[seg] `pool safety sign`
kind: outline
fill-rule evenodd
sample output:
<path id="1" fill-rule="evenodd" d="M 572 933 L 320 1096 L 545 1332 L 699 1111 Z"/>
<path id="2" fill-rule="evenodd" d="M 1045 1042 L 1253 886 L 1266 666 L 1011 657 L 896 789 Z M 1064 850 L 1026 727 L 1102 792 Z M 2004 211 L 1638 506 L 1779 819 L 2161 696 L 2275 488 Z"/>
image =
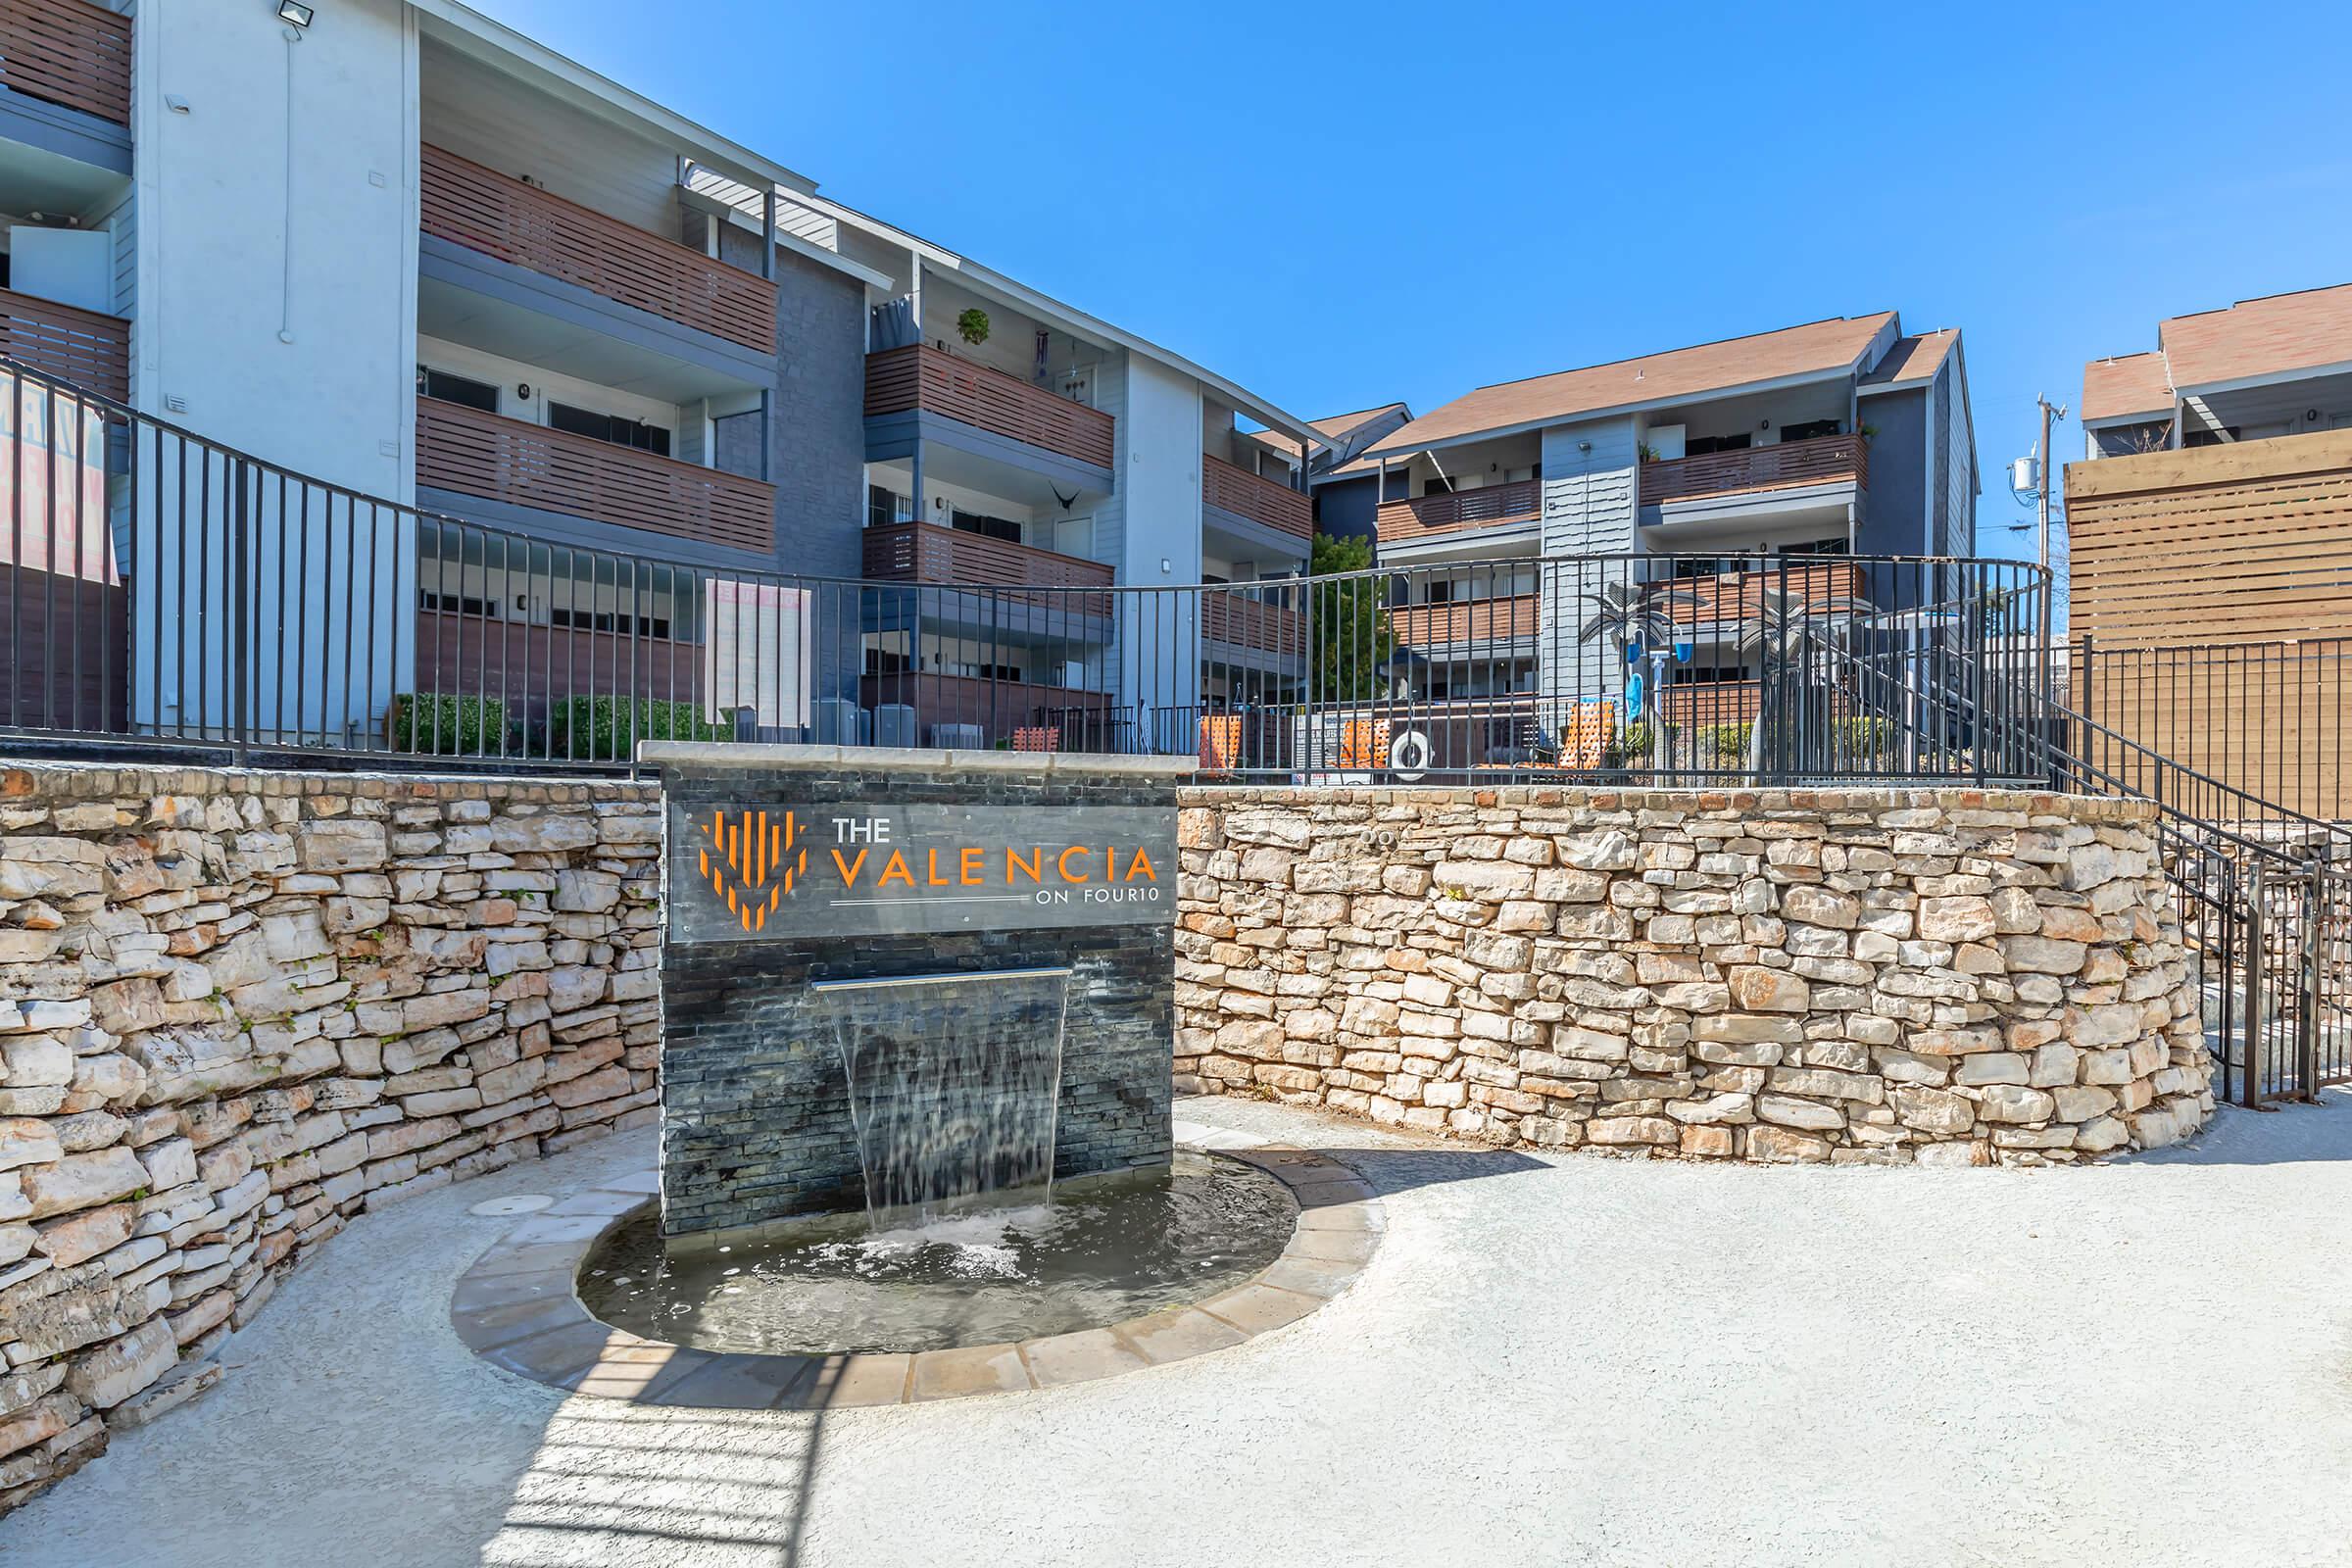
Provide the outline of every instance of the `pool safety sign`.
<path id="1" fill-rule="evenodd" d="M 855 805 L 755 801 L 695 807 L 673 802 L 668 817 L 666 907 L 670 942 L 736 942 L 1174 922 L 1176 901 L 1176 812 L 1172 807 Z"/>

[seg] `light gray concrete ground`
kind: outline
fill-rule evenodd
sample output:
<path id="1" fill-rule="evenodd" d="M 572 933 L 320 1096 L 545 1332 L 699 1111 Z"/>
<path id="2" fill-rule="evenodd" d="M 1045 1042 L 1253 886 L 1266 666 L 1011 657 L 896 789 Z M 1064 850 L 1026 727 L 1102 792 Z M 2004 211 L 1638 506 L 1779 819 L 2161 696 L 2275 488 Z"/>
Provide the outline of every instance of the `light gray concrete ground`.
<path id="1" fill-rule="evenodd" d="M 2229 1114 L 2193 1149 L 2074 1172 L 1755 1169 L 1485 1152 L 1413 1142 L 1259 1104 L 1191 1101 L 1180 1117 L 1340 1149 L 1384 1190 L 1389 1235 L 1353 1291 L 1297 1325 L 1220 1354 L 1059 1392 L 810 1416 L 633 1408 L 516 1382 L 467 1353 L 445 1326 L 451 1282 L 507 1222 L 466 1210 L 500 1194 L 559 1191 L 648 1159 L 647 1142 L 607 1145 L 435 1193 L 359 1221 L 229 1345 L 230 1378 L 0 1524 L 0 1560 L 26 1568 L 427 1565 L 1379 1564 L 2338 1564 L 2352 1553 L 2352 1102 L 2326 1108 Z"/>

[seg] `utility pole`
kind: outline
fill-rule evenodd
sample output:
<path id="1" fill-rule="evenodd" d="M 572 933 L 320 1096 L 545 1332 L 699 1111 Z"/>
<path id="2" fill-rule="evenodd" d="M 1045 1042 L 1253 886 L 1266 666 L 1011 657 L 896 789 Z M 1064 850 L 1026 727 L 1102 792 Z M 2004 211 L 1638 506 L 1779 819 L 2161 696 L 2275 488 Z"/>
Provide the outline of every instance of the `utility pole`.
<path id="1" fill-rule="evenodd" d="M 2054 406 L 2043 396 L 2037 394 L 2036 402 L 2040 416 L 2040 435 L 2037 449 L 2040 459 L 2040 471 L 2036 488 L 2038 495 L 2038 563 L 2046 573 L 2051 562 L 2050 550 L 2051 499 L 2054 466 L 2050 448 L 2053 420 L 2067 416 L 2065 406 Z"/>

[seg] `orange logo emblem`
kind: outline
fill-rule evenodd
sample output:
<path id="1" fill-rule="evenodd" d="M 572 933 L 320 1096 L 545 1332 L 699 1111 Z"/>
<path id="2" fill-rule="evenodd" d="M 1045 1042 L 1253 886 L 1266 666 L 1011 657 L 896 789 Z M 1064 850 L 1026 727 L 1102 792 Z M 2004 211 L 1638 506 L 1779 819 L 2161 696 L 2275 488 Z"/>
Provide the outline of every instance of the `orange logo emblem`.
<path id="1" fill-rule="evenodd" d="M 717 811 L 698 828 L 707 842 L 700 849 L 700 872 L 746 933 L 758 933 L 806 870 L 808 852 L 804 844 L 805 828 L 790 810 L 777 814 L 764 809 L 746 808 L 733 813 Z"/>

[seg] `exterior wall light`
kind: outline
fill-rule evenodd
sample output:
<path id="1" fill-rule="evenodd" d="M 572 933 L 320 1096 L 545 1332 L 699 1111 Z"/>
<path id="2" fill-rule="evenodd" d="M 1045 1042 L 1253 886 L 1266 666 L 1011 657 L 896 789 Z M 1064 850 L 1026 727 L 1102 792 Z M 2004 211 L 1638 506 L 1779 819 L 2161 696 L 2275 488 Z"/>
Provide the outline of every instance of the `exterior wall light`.
<path id="1" fill-rule="evenodd" d="M 274 13 L 281 20 L 297 28 L 306 28 L 312 24 L 315 14 L 314 8 L 297 0 L 279 0 Z"/>

